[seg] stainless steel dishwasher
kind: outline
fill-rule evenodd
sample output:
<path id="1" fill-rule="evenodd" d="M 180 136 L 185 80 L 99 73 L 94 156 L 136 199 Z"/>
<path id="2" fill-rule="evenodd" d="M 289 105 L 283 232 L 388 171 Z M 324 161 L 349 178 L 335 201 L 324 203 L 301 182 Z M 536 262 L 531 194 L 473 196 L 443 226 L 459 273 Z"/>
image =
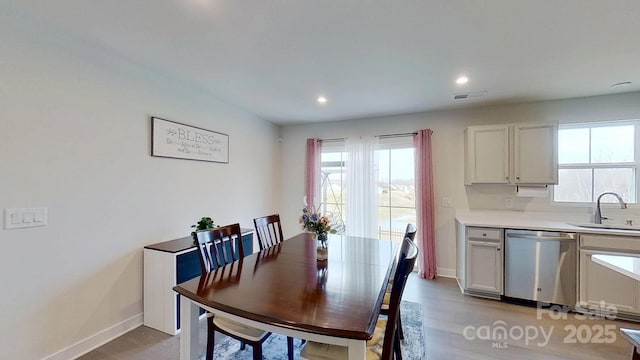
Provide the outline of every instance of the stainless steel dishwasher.
<path id="1" fill-rule="evenodd" d="M 574 306 L 576 302 L 577 256 L 576 233 L 521 230 L 506 230 L 505 251 L 505 296 L 515 298 L 558 304 Z"/>

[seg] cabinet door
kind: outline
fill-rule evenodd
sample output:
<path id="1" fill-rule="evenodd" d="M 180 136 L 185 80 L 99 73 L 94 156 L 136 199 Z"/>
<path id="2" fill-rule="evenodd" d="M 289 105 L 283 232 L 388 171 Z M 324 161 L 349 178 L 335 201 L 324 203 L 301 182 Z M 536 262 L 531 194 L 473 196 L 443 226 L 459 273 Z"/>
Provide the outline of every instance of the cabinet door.
<path id="1" fill-rule="evenodd" d="M 509 125 L 491 125 L 489 126 L 478 126 L 470 127 L 465 131 L 466 139 L 465 143 L 466 149 L 466 160 L 465 183 L 468 185 L 476 183 L 509 183 Z"/>
<path id="2" fill-rule="evenodd" d="M 538 124 L 526 124 L 514 125 L 514 163 L 513 184 L 557 184 L 558 178 L 557 147 L 557 125 L 548 123 L 540 123 Z"/>
<path id="3" fill-rule="evenodd" d="M 467 256 L 466 279 L 467 289 L 499 294 L 503 294 L 502 277 L 503 262 L 501 242 L 488 242 L 467 240 Z"/>
<path id="4" fill-rule="evenodd" d="M 614 306 L 619 311 L 636 313 L 640 312 L 639 301 L 639 290 L 638 281 L 609 269 L 596 263 L 591 260 L 591 255 L 595 253 L 602 254 L 606 254 L 608 252 L 584 250 L 580 250 L 580 291 L 579 304 L 600 308 L 603 301 L 606 306 Z"/>

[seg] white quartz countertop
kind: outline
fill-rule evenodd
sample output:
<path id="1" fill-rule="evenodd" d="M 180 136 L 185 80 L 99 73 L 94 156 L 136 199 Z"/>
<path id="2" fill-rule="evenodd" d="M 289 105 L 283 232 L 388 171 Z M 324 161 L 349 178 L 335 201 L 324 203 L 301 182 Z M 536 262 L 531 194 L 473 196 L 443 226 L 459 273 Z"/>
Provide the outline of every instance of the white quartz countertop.
<path id="1" fill-rule="evenodd" d="M 570 225 L 583 223 L 586 221 L 572 221 L 568 215 L 565 219 L 562 214 L 540 213 L 533 213 L 509 211 L 471 211 L 456 213 L 456 220 L 466 226 L 514 229 L 539 230 L 542 231 L 555 231 L 598 234 L 636 236 L 640 236 L 640 230 L 629 230 L 609 229 L 589 228 Z"/>
<path id="2" fill-rule="evenodd" d="M 637 269 L 640 269 L 640 257 L 632 256 L 606 255 L 607 254 L 596 254 L 592 255 L 592 261 L 593 261 L 612 270 L 634 279 L 635 280 L 640 281 L 640 271 Z"/>

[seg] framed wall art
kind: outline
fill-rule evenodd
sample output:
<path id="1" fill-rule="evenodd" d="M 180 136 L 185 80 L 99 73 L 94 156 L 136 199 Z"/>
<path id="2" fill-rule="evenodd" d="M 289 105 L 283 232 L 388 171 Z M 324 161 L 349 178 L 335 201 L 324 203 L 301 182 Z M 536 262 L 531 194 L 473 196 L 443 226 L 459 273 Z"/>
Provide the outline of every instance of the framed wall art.
<path id="1" fill-rule="evenodd" d="M 180 123 L 155 117 L 151 117 L 152 133 L 152 156 L 224 163 L 229 163 L 229 135 Z"/>

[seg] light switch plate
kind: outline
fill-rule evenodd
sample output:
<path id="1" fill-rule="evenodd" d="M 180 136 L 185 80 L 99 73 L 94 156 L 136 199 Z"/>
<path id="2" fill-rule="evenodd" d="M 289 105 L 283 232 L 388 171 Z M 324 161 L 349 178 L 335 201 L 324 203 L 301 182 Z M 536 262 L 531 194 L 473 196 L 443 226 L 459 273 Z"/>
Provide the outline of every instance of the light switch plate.
<path id="1" fill-rule="evenodd" d="M 441 206 L 444 207 L 451 207 L 453 206 L 453 202 L 451 197 L 447 196 L 443 196 L 441 200 Z"/>
<path id="2" fill-rule="evenodd" d="M 43 226 L 47 225 L 47 207 L 39 207 L 37 208 L 21 208 L 5 209 L 5 216 L 4 229 L 14 229 L 32 227 Z"/>

